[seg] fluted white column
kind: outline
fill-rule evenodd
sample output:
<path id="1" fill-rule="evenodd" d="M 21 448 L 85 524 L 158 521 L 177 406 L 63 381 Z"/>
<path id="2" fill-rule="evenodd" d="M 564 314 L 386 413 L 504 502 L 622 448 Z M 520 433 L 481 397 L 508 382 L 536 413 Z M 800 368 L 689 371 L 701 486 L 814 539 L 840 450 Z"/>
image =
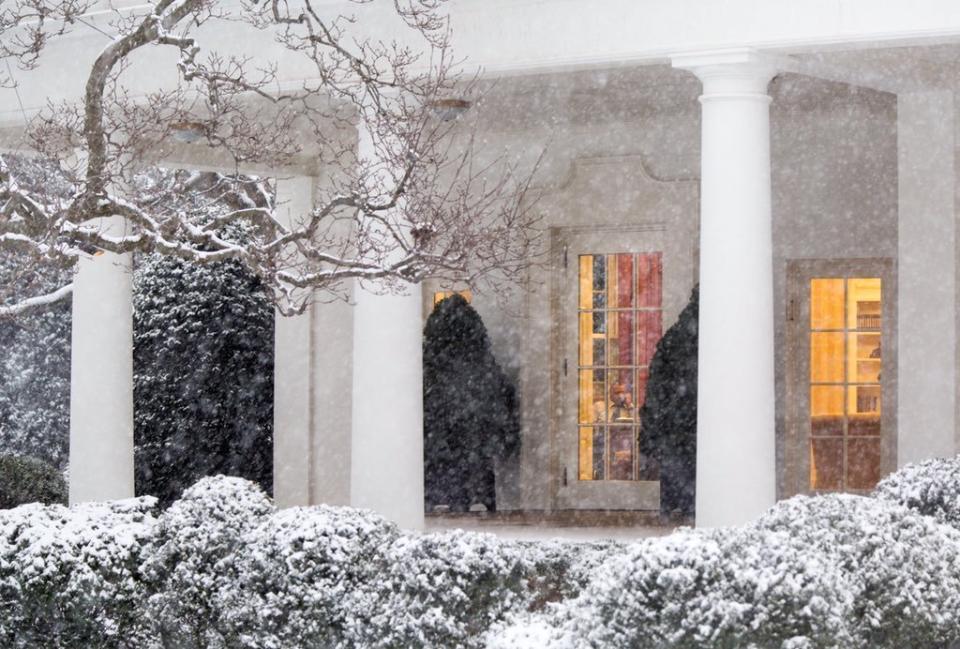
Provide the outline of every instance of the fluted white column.
<path id="1" fill-rule="evenodd" d="M 422 289 L 420 284 L 407 284 L 403 294 L 380 295 L 358 284 L 354 290 L 355 303 L 353 337 L 353 390 L 351 476 L 351 505 L 372 509 L 406 529 L 422 529 L 424 524 L 422 344 Z M 375 155 L 368 137 L 361 133 L 359 148 L 361 158 Z"/>
<path id="2" fill-rule="evenodd" d="M 768 84 L 776 72 L 772 64 L 753 50 L 729 50 L 674 57 L 673 66 L 693 71 L 702 81 L 702 127 L 699 352 L 696 512 L 697 526 L 706 527 L 742 524 L 756 517 L 776 501 L 773 284 L 772 267 L 769 105 Z"/>
<path id="3" fill-rule="evenodd" d="M 69 502 L 76 503 L 134 497 L 132 325 L 132 289 L 131 256 L 127 254 L 100 253 L 79 260 L 74 282 L 72 309 L 71 383 L 69 469 Z M 109 233 L 120 234 L 126 224 L 121 217 L 97 220 L 98 226 Z"/>

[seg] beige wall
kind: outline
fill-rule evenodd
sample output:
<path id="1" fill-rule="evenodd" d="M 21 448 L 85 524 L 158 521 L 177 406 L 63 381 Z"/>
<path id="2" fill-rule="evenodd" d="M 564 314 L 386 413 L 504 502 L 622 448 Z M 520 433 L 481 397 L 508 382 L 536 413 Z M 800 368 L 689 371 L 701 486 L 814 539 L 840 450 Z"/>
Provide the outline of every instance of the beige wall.
<path id="1" fill-rule="evenodd" d="M 674 249 L 688 251 L 681 272 L 689 277 L 672 295 L 666 295 L 665 327 L 673 323 L 694 282 L 697 244 L 699 141 L 698 88 L 679 73 L 664 73 L 661 86 L 607 89 L 621 95 L 604 102 L 602 87 L 591 92 L 565 89 L 563 78 L 547 84 L 555 102 L 551 110 L 533 88 L 517 93 L 522 84 L 514 80 L 499 102 L 512 110 L 508 118 L 497 120 L 489 101 L 483 125 L 484 136 L 495 150 L 498 144 L 529 155 L 549 143 L 540 181 L 547 193 L 540 206 L 550 228 L 668 221 Z M 787 258 L 897 257 L 897 175 L 896 100 L 892 95 L 786 74 L 771 84 L 774 240 L 774 278 L 778 357 L 778 426 L 782 426 L 783 399 L 784 281 Z M 552 447 L 551 414 L 558 408 L 551 393 L 551 370 L 559 361 L 551 337 L 555 323 L 550 311 L 550 270 L 534 269 L 526 287 L 508 300 L 480 294 L 473 299 L 487 326 L 498 361 L 520 382 L 524 424 L 524 443 L 519 467 L 508 468 L 501 477 L 500 505 L 505 508 L 549 509 L 556 505 L 557 449 Z M 525 112 L 524 104 L 511 102 L 537 102 L 538 110 Z M 581 103 L 590 95 L 594 104 L 585 108 Z"/>

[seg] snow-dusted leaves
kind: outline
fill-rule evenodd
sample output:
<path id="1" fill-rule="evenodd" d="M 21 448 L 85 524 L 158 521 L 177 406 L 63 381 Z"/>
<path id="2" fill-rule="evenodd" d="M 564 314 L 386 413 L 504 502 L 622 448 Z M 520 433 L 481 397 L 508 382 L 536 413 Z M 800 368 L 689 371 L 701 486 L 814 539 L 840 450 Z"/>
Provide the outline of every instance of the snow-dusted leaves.
<path id="1" fill-rule="evenodd" d="M 154 531 L 153 498 L 143 498 L 103 504 L 91 504 L 74 507 L 31 505 L 0 511 L 0 645 L 11 648 L 64 647 L 130 648 L 145 646 L 140 605 L 147 594 L 139 573 L 147 543 Z"/>
<path id="2" fill-rule="evenodd" d="M 421 647 L 511 649 L 904 649 L 939 649 L 960 638 L 960 530 L 900 504 L 881 499 L 844 495 L 798 497 L 776 505 L 751 526 L 712 530 L 688 530 L 631 544 L 524 543 L 474 533 L 406 534 L 373 512 L 324 506 L 278 510 L 255 484 L 236 478 L 204 478 L 158 517 L 149 499 L 75 507 L 29 505 L 0 512 L 0 645 L 13 647 L 178 648 L 285 649 L 289 647 L 352 649 Z M 933 481 L 937 465 L 919 473 Z M 896 484 L 905 489 L 902 475 L 886 484 Z"/>

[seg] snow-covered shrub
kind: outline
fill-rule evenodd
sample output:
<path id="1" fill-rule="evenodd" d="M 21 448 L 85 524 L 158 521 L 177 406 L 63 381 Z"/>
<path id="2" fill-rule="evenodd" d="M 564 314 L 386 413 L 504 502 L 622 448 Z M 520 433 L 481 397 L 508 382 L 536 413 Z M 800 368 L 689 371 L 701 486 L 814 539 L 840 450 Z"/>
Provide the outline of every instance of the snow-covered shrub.
<path id="1" fill-rule="evenodd" d="M 564 601 L 546 611 L 547 622 L 534 618 L 507 632 L 508 637 L 519 638 L 529 635 L 542 641 L 542 633 L 529 633 L 530 628 L 551 628 L 549 647 L 601 647 L 613 649 L 631 647 L 703 647 L 715 635 L 711 594 L 717 584 L 721 582 L 727 562 L 717 535 L 681 533 L 628 546 L 622 556 L 614 557 L 600 569 L 579 597 Z M 727 611 L 716 608 L 722 619 L 737 622 Z"/>
<path id="2" fill-rule="evenodd" d="M 957 530 L 899 506 L 868 498 L 839 496 L 799 497 L 776 505 L 754 525 L 729 529 L 686 531 L 628 546 L 624 554 L 601 565 L 594 578 L 578 597 L 547 607 L 542 615 L 519 616 L 512 625 L 496 631 L 492 646 L 501 647 L 509 639 L 516 647 L 673 649 L 754 647 L 788 649 L 868 649 L 937 648 L 960 637 L 960 535 Z"/>
<path id="3" fill-rule="evenodd" d="M 372 512 L 339 507 L 317 506 L 282 510 L 267 518 L 244 537 L 245 549 L 237 556 L 237 580 L 225 606 L 225 616 L 229 619 L 231 634 L 242 646 L 263 649 L 285 649 L 293 647 L 360 647 L 355 638 L 366 636 L 365 627 L 377 612 L 375 586 L 387 573 L 386 550 L 399 534 L 395 526 Z"/>
<path id="4" fill-rule="evenodd" d="M 623 556 L 626 547 L 623 543 L 611 540 L 585 542 L 553 541 L 527 542 L 522 544 L 534 565 L 530 587 L 535 595 L 528 608 L 535 611 L 542 609 L 548 604 L 577 596 L 588 585 L 602 565 L 613 557 Z"/>
<path id="5" fill-rule="evenodd" d="M 231 625 L 224 620 L 224 602 L 231 597 L 239 578 L 236 565 L 244 551 L 245 535 L 268 518 L 274 510 L 272 503 L 255 483 L 238 478 L 218 476 L 200 480 L 159 516 L 153 541 L 148 548 L 142 572 L 151 593 L 145 605 L 147 622 L 156 636 L 162 638 L 165 646 L 202 649 L 227 646 Z"/>
<path id="6" fill-rule="evenodd" d="M 489 627 L 513 611 L 525 609 L 532 600 L 531 586 L 536 564 L 534 547 L 497 539 L 491 535 L 457 531 L 448 533 L 398 537 L 386 553 L 386 570 L 372 586 L 376 592 L 376 612 L 370 624 L 359 629 L 363 634 L 354 642 L 357 647 L 442 647 L 449 648 L 482 647 L 482 637 Z"/>
<path id="7" fill-rule="evenodd" d="M 883 500 L 899 503 L 922 514 L 934 517 L 941 522 L 960 528 L 960 457 L 945 459 L 933 459 L 914 464 L 909 464 L 881 480 L 874 492 L 874 496 Z"/>
<path id="8" fill-rule="evenodd" d="M 853 607 L 845 616 L 852 636 L 862 647 L 890 649 L 932 647 L 960 639 L 960 531 L 897 504 L 853 495 L 833 495 L 816 497 L 797 497 L 780 503 L 767 512 L 757 523 L 758 528 L 782 532 L 811 559 L 825 560 L 825 568 L 837 575 L 836 585 L 845 589 Z"/>
<path id="9" fill-rule="evenodd" d="M 88 504 L 69 508 L 36 504 L 0 511 L 0 645 L 6 648 L 77 647 L 131 649 L 145 646 L 139 606 L 146 595 L 138 575 L 144 548 L 154 530 L 153 499 L 143 498 L 102 504 Z"/>
<path id="10" fill-rule="evenodd" d="M 67 504 L 67 486 L 63 476 L 56 468 L 34 458 L 4 455 L 0 457 L 0 510 L 35 502 L 45 504 Z"/>

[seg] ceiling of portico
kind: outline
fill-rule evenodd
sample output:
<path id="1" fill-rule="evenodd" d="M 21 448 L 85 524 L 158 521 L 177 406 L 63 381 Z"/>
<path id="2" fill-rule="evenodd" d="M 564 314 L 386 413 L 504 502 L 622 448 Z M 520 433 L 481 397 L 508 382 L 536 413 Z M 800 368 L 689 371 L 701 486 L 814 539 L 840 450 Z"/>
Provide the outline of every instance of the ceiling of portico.
<path id="1" fill-rule="evenodd" d="M 789 57 L 799 63 L 797 71 L 858 85 L 891 92 L 912 92 L 928 90 L 956 90 L 960 85 L 960 44 L 938 44 L 926 46 L 910 46 L 890 48 L 860 49 L 793 54 Z"/>
<path id="2" fill-rule="evenodd" d="M 524 76 L 514 76 L 483 83 L 477 89 L 476 112 L 485 127 L 503 131 L 513 130 L 571 128 L 614 123 L 638 123 L 654 116 L 670 115 L 680 119 L 697 119 L 699 112 L 700 81 L 693 75 L 666 65 L 636 65 L 594 70 L 583 70 Z M 769 88 L 775 107 L 788 107 L 795 110 L 819 110 L 847 100 L 851 93 L 862 92 L 858 85 L 833 79 L 788 72 L 778 76 Z"/>

